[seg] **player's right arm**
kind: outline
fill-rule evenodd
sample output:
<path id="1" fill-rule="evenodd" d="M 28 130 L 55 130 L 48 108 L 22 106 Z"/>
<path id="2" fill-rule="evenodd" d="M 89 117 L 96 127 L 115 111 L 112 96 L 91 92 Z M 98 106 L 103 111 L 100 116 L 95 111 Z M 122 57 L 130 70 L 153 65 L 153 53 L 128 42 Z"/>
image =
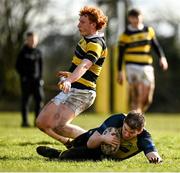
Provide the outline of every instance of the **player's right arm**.
<path id="1" fill-rule="evenodd" d="M 118 73 L 117 80 L 120 85 L 122 85 L 124 80 L 125 80 L 125 73 L 122 71 L 118 71 Z"/>
<path id="2" fill-rule="evenodd" d="M 87 147 L 90 148 L 98 148 L 100 145 L 104 143 L 112 145 L 113 147 L 117 147 L 115 146 L 119 145 L 119 141 L 117 137 L 114 135 L 109 134 L 111 133 L 104 134 L 106 135 L 102 134 L 101 134 L 97 131 L 95 131 L 91 137 L 89 139 L 87 143 Z"/>
<path id="3" fill-rule="evenodd" d="M 96 148 L 100 146 L 103 143 L 109 144 L 115 147 L 119 144 L 120 141 L 119 141 L 115 135 L 112 135 L 108 133 L 105 135 L 103 134 L 104 130 L 108 128 L 109 127 L 113 127 L 117 128 L 122 127 L 125 116 L 124 114 L 114 114 L 116 115 L 112 115 L 105 120 L 101 125 L 93 134 L 89 139 L 87 143 L 88 148 Z"/>
<path id="4" fill-rule="evenodd" d="M 65 80 L 60 81 L 58 84 L 59 88 L 62 90 L 63 90 L 64 93 L 68 93 L 70 91 L 71 87 L 71 83 L 75 82 L 76 81 L 82 77 L 91 66 L 92 66 L 93 62 L 87 59 L 85 59 L 80 63 L 82 64 L 79 64 L 73 72 L 74 73 L 69 73 L 69 76 L 68 74 L 66 79 L 65 77 Z M 58 74 L 59 76 L 63 76 L 67 75 L 64 73 L 64 75 L 63 74 L 62 72 L 59 72 Z"/>

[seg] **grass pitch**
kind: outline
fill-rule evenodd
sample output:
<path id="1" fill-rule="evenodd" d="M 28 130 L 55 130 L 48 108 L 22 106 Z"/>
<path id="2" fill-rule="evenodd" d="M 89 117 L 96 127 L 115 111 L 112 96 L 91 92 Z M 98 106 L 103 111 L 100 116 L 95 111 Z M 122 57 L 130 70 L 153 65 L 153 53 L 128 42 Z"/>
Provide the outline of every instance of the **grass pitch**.
<path id="1" fill-rule="evenodd" d="M 20 128 L 20 113 L 5 113 L 1 112 L 0 115 L 0 171 L 3 172 L 17 172 L 15 171 L 22 172 L 35 172 L 33 171 L 40 172 L 179 172 L 180 170 L 180 114 L 147 114 L 146 117 L 147 124 L 146 127 L 151 133 L 158 150 L 164 161 L 163 164 L 149 164 L 143 153 L 141 153 L 127 160 L 121 162 L 109 161 L 105 160 L 101 162 L 93 162 L 89 161 L 83 162 L 77 162 L 53 161 L 43 158 L 36 154 L 36 147 L 40 145 L 45 145 L 55 147 L 63 150 L 66 148 L 58 142 L 51 138 L 46 135 L 36 128 Z M 84 128 L 87 129 L 100 125 L 107 117 L 95 114 L 84 114 L 84 115 L 77 117 L 73 123 L 79 125 Z M 33 125 L 33 116 L 34 115 L 30 114 L 30 120 Z"/>

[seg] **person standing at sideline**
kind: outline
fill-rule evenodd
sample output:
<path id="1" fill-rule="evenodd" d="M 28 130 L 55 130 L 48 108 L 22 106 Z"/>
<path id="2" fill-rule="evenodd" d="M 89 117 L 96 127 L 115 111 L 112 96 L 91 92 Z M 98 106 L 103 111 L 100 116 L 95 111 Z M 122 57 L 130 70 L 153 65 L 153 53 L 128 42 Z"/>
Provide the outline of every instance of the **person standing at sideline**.
<path id="1" fill-rule="evenodd" d="M 71 140 L 85 132 L 85 130 L 75 125 L 71 124 L 71 121 L 79 114 L 85 110 L 92 105 L 95 99 L 96 95 L 96 81 L 99 76 L 105 59 L 107 55 L 107 49 L 103 33 L 99 31 L 105 27 L 107 22 L 107 18 L 99 8 L 90 6 L 86 6 L 80 10 L 78 28 L 80 33 L 82 37 L 78 43 L 75 50 L 74 55 L 72 59 L 72 64 L 68 72 L 66 71 L 59 71 L 58 75 L 61 79 L 58 85 L 62 91 L 56 96 L 48 103 L 46 105 L 40 113 L 36 122 L 38 128 L 48 135 L 64 144 L 68 148 Z"/>
<path id="2" fill-rule="evenodd" d="M 148 108 L 152 102 L 155 85 L 154 76 L 154 70 L 152 65 L 153 61 L 153 58 L 151 54 L 151 49 L 153 49 L 159 57 L 159 62 L 160 66 L 164 71 L 168 69 L 168 64 L 165 56 L 164 55 L 163 51 L 158 42 L 153 28 L 143 24 L 143 17 L 140 11 L 136 9 L 133 9 L 128 12 L 128 20 L 129 24 L 123 33 L 119 36 L 119 43 L 118 66 L 118 84 L 122 84 L 125 79 L 125 75 L 122 69 L 123 60 L 125 62 L 126 72 L 126 77 L 129 85 L 130 107 L 131 111 L 133 109 L 139 112 L 145 112 Z"/>
<path id="3" fill-rule="evenodd" d="M 24 46 L 21 49 L 17 58 L 16 67 L 17 71 L 20 76 L 21 88 L 22 99 L 21 102 L 22 126 L 23 127 L 29 127 L 30 125 L 28 121 L 29 102 L 30 96 L 34 96 L 35 116 L 35 121 L 43 105 L 43 101 L 44 93 L 43 89 L 42 70 L 43 63 L 42 60 L 42 55 L 41 51 L 37 48 L 38 40 L 38 36 L 33 32 L 29 32 L 26 34 L 26 38 Z"/>

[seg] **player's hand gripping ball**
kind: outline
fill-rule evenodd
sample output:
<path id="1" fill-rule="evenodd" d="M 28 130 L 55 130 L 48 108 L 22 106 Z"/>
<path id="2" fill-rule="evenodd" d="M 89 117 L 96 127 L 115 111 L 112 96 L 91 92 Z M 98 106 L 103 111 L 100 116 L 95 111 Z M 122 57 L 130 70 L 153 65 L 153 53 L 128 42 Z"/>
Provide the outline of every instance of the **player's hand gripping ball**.
<path id="1" fill-rule="evenodd" d="M 60 79 L 59 80 L 58 84 L 57 84 L 59 89 L 62 90 L 63 88 L 63 84 L 62 83 L 67 79 L 63 76 L 62 76 L 58 78 Z"/>
<path id="2" fill-rule="evenodd" d="M 116 153 L 118 150 L 120 146 L 120 144 L 115 147 L 109 144 L 104 144 L 106 143 L 102 144 L 101 145 L 101 150 L 104 154 L 108 155 L 112 155 Z M 117 135 L 116 136 L 120 141 L 121 136 L 119 130 L 117 128 L 111 127 L 107 127 L 109 128 L 105 129 L 103 133 L 104 135 L 109 133 L 113 135 Z"/>

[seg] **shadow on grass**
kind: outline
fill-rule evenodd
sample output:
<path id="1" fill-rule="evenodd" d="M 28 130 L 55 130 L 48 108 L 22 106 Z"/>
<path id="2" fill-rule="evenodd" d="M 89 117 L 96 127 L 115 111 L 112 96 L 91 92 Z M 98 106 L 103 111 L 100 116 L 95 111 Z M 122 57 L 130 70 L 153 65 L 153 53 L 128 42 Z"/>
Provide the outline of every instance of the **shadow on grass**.
<path id="1" fill-rule="evenodd" d="M 0 161 L 5 161 L 9 160 L 7 161 L 14 160 L 16 161 L 19 160 L 25 160 L 23 161 L 28 160 L 36 160 L 34 159 L 39 160 L 41 159 L 37 157 L 31 157 L 33 156 L 27 157 L 18 157 L 19 158 L 17 159 L 17 157 L 6 156 L 0 156 Z"/>
<path id="2" fill-rule="evenodd" d="M 30 142 L 28 141 L 26 142 L 14 143 L 13 146 L 16 146 L 14 145 L 19 146 L 26 146 L 41 145 L 59 145 L 59 143 L 55 142 L 44 141 L 34 142 Z M 0 146 L 7 146 L 7 144 L 5 143 L 0 143 Z"/>
<path id="3" fill-rule="evenodd" d="M 0 156 L 0 162 L 5 161 L 15 161 L 19 160 L 20 161 L 33 161 L 37 160 L 42 161 L 42 160 L 46 162 L 67 162 L 65 163 L 70 162 L 83 162 L 86 160 L 73 161 L 75 160 L 63 160 L 57 159 L 45 158 L 41 157 L 43 158 L 36 156 L 30 156 L 24 157 L 20 157 L 16 158 L 18 157 L 4 156 Z"/>
<path id="4" fill-rule="evenodd" d="M 52 144 L 50 145 L 55 144 L 60 144 L 58 143 L 46 141 L 42 141 L 38 142 L 21 142 L 16 145 L 22 146 L 33 145 L 47 145 Z"/>

